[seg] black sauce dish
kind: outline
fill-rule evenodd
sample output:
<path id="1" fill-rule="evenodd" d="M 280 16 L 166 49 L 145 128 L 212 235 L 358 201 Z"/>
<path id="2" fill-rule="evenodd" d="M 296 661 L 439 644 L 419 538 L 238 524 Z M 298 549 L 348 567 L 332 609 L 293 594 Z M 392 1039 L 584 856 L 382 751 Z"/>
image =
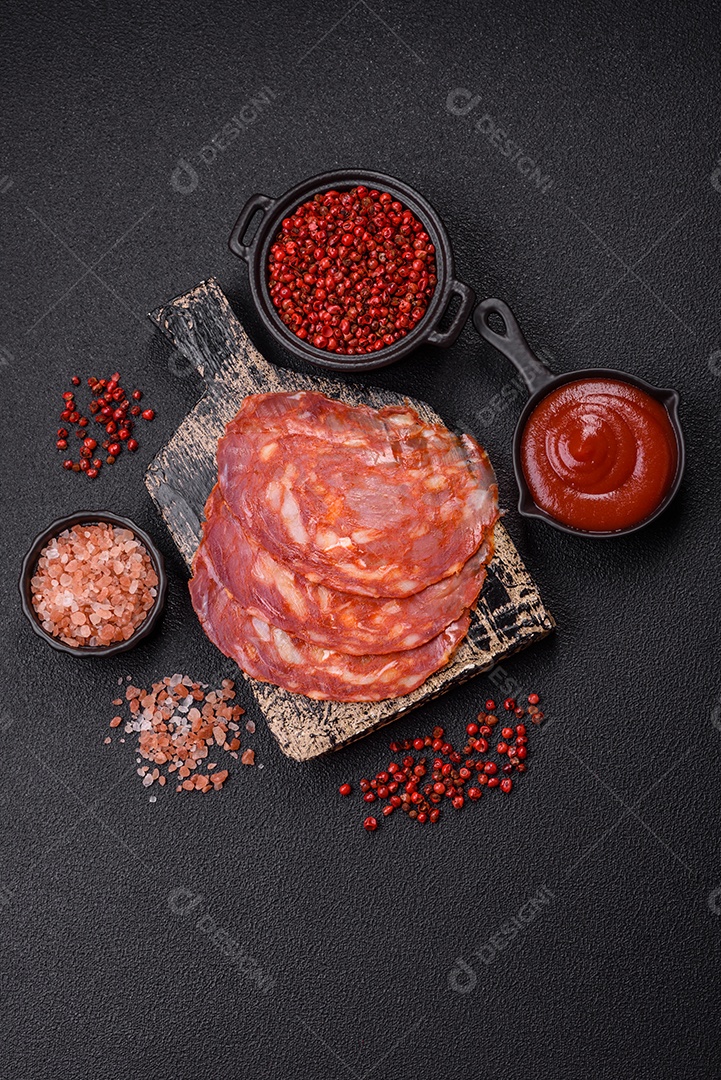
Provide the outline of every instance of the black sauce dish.
<path id="1" fill-rule="evenodd" d="M 519 492 L 518 511 L 524 517 L 541 519 L 558 530 L 578 536 L 601 539 L 626 536 L 648 525 L 666 510 L 680 488 L 685 468 L 685 444 L 678 411 L 680 396 L 675 389 L 655 387 L 637 376 L 617 369 L 598 368 L 578 369 L 555 376 L 532 351 L 511 308 L 502 300 L 490 298 L 480 302 L 473 312 L 473 323 L 480 336 L 511 361 L 522 378 L 531 396 L 522 411 L 516 426 L 513 442 L 513 464 Z M 523 434 L 527 422 L 541 400 L 558 387 L 581 380 L 601 378 L 625 382 L 641 390 L 664 407 L 676 439 L 676 469 L 671 484 L 657 507 L 644 519 L 624 528 L 608 531 L 578 529 L 560 522 L 536 504 L 523 471 L 521 456 Z M 503 323 L 503 332 L 495 331 L 489 322 L 494 315 Z"/>

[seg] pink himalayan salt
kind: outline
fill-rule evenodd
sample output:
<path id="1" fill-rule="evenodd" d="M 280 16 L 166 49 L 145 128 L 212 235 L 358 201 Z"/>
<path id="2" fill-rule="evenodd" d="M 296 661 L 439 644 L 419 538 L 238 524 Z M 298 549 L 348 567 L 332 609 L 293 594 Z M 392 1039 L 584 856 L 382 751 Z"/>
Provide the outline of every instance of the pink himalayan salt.
<path id="1" fill-rule="evenodd" d="M 70 646 L 104 646 L 128 640 L 145 619 L 155 603 L 158 581 L 150 556 L 142 543 L 128 530 L 105 523 L 74 526 L 50 541 L 43 550 L 31 582 L 33 606 L 44 629 Z"/>

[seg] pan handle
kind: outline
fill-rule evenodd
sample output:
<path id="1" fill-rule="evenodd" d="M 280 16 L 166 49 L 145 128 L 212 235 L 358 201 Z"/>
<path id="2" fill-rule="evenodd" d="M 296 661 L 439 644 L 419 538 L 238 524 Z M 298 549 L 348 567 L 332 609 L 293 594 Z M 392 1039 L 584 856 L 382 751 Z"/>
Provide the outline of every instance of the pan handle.
<path id="1" fill-rule="evenodd" d="M 431 344 L 445 349 L 455 343 L 468 318 L 472 306 L 475 301 L 475 294 L 471 288 L 463 282 L 453 279 L 450 284 L 450 295 L 457 295 L 460 299 L 460 305 L 448 329 L 444 331 L 433 329 L 428 334 L 426 340 Z"/>
<path id="2" fill-rule="evenodd" d="M 482 301 L 476 306 L 473 315 L 474 326 L 482 338 L 492 345 L 512 362 L 524 380 L 531 394 L 550 382 L 555 377 L 531 350 L 515 317 L 509 306 L 500 299 L 490 298 Z M 496 333 L 487 321 L 492 314 L 499 316 L 504 323 L 505 333 Z"/>
<path id="3" fill-rule="evenodd" d="M 228 241 L 228 245 L 232 253 L 248 262 L 255 240 L 248 244 L 243 244 L 243 238 L 252 218 L 257 211 L 261 211 L 263 215 L 275 204 L 276 200 L 257 192 L 249 198 L 242 210 L 234 226 Z"/>

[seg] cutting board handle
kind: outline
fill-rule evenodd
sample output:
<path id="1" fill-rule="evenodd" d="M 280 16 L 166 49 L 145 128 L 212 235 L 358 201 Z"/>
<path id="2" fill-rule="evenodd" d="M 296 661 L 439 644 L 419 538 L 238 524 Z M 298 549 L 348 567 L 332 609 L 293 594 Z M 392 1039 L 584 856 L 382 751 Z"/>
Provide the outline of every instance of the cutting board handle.
<path id="1" fill-rule="evenodd" d="M 149 317 L 181 354 L 183 360 L 179 364 L 177 357 L 172 363 L 176 374 L 184 374 L 195 369 L 204 379 L 209 393 L 224 392 L 228 382 L 238 378 L 241 363 L 247 374 L 249 368 L 257 379 L 259 388 L 266 386 L 273 375 L 273 369 L 253 345 L 215 278 L 209 278 L 190 292 L 178 297 L 150 313 Z M 183 361 L 188 365 L 187 369 L 182 366 Z"/>

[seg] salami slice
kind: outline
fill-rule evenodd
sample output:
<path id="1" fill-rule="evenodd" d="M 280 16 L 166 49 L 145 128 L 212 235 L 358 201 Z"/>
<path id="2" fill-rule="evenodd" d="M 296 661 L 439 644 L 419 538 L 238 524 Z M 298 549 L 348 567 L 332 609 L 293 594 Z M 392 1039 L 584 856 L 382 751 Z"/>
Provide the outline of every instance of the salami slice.
<path id="1" fill-rule="evenodd" d="M 492 538 L 488 538 L 458 573 L 406 598 L 378 598 L 340 592 L 312 582 L 277 561 L 249 535 L 232 514 L 216 485 L 208 500 L 201 549 L 212 564 L 218 577 L 248 613 L 316 645 L 355 655 L 380 654 L 411 649 L 427 642 L 474 605 L 481 591 L 493 550 Z"/>
<path id="2" fill-rule="evenodd" d="M 190 584 L 192 602 L 207 635 L 223 653 L 231 658 L 248 674 L 257 679 L 276 684 L 289 691 L 320 700 L 351 701 L 376 701 L 408 694 L 424 682 L 432 673 L 445 665 L 467 632 L 470 620 L 467 613 L 426 644 L 412 650 L 373 656 L 353 656 L 321 648 L 293 636 L 246 612 L 219 579 L 204 551 L 200 550 L 196 556 L 195 574 Z"/>
<path id="3" fill-rule="evenodd" d="M 357 409 L 327 399 L 314 405 L 326 419 L 312 435 L 313 424 L 282 395 L 263 395 L 263 402 L 251 402 L 247 413 L 232 421 L 218 448 L 219 483 L 225 500 L 247 530 L 275 558 L 318 584 L 366 596 L 409 596 L 448 576 L 456 575 L 488 536 L 498 515 L 496 479 L 486 454 L 470 436 L 458 437 L 442 426 L 423 422 L 412 409 L 381 410 Z M 253 416 L 253 410 L 278 413 L 282 419 Z M 356 412 L 361 422 L 352 426 Z"/>
<path id="4" fill-rule="evenodd" d="M 301 391 L 296 393 L 272 393 L 248 395 L 243 401 L 236 415 L 226 426 L 226 434 L 244 430 L 250 422 L 254 428 L 285 435 L 306 435 L 317 439 L 368 447 L 379 441 L 381 446 L 401 428 L 408 434 L 423 429 L 424 423 L 411 406 L 389 406 L 379 409 L 363 405 L 349 405 L 315 391 Z"/>

